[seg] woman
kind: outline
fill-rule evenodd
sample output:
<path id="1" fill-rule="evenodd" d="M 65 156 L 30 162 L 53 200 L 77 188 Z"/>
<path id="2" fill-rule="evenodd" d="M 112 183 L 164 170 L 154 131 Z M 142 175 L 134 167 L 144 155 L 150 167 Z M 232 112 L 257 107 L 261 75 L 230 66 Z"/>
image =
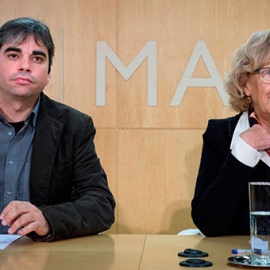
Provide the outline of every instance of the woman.
<path id="1" fill-rule="evenodd" d="M 270 64 L 270 30 L 254 33 L 235 53 L 232 65 L 232 70 L 225 79 L 225 86 L 230 96 L 230 103 L 233 109 L 241 113 L 233 117 L 220 120 L 210 120 L 203 136 L 203 145 L 201 161 L 192 206 L 192 218 L 197 227 L 207 236 L 236 235 L 246 235 L 250 234 L 249 222 L 248 181 L 270 181 Z"/>

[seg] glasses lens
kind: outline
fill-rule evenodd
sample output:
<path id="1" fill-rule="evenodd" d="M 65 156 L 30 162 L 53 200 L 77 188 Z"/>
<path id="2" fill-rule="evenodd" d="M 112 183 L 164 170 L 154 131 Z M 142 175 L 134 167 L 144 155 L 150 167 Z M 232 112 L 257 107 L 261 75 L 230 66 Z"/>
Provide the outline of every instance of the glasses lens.
<path id="1" fill-rule="evenodd" d="M 259 73 L 261 81 L 265 83 L 270 83 L 270 68 L 266 68 L 268 69 L 261 69 Z"/>

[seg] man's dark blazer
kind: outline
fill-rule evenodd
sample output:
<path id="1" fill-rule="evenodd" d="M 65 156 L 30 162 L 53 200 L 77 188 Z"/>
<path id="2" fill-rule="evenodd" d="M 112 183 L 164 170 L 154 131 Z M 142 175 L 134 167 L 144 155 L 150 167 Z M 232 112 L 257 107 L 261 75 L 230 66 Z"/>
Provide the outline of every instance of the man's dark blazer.
<path id="1" fill-rule="evenodd" d="M 54 240 L 86 234 L 94 234 L 108 229 L 114 221 L 114 210 L 115 204 L 113 196 L 109 190 L 105 173 L 102 168 L 96 153 L 93 140 L 96 132 L 91 118 L 84 114 L 63 104 L 54 101 L 50 99 L 42 93 L 33 143 L 30 177 L 30 194 L 31 202 L 39 208 L 47 219 L 51 226 L 53 235 L 49 240 Z"/>
<path id="2" fill-rule="evenodd" d="M 247 235 L 250 233 L 249 216 L 248 182 L 255 181 L 270 181 L 270 168 L 261 161 L 253 168 L 243 164 L 234 157 L 231 153 L 230 146 L 234 130 L 241 115 L 239 114 L 230 118 L 218 120 L 210 120 L 207 128 L 203 136 L 203 145 L 201 162 L 197 179 L 194 197 L 192 201 L 192 217 L 195 224 L 206 236 L 237 235 Z"/>

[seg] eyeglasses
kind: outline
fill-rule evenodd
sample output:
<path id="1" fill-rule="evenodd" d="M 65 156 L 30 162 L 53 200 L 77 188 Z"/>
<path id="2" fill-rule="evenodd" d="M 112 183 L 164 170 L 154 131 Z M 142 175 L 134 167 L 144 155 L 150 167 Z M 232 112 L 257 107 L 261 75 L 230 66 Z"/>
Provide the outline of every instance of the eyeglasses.
<path id="1" fill-rule="evenodd" d="M 267 67 L 263 68 L 259 68 L 254 71 L 254 73 L 258 73 L 259 75 L 259 79 L 260 77 L 261 82 L 268 84 L 270 84 L 270 67 Z"/>

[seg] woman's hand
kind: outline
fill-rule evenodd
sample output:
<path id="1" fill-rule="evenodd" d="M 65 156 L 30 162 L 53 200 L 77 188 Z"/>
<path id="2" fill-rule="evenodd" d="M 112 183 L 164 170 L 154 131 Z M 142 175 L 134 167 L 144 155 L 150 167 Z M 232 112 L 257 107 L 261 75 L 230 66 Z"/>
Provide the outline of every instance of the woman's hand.
<path id="1" fill-rule="evenodd" d="M 240 136 L 245 142 L 258 151 L 266 151 L 270 150 L 270 132 L 264 127 L 258 124 L 254 125 L 250 128 L 242 133 Z"/>

